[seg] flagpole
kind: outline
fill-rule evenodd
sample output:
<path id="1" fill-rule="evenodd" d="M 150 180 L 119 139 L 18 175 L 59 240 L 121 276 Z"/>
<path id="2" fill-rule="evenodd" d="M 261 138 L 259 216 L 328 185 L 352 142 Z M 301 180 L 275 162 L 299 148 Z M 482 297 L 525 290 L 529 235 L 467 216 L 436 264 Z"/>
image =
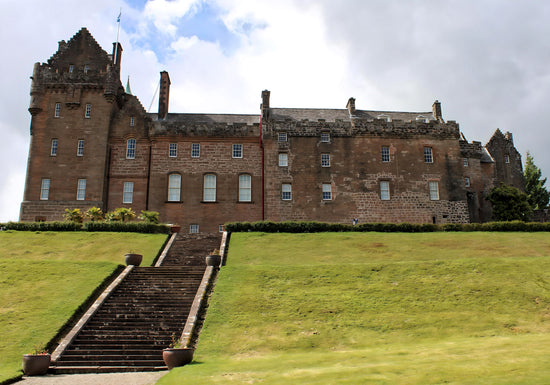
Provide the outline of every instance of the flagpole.
<path id="1" fill-rule="evenodd" d="M 117 32 L 117 37 L 116 41 L 115 50 L 114 64 L 116 65 L 117 63 L 119 38 L 120 27 L 121 9 L 120 7 L 120 11 L 119 14 L 117 18 L 118 27 Z"/>

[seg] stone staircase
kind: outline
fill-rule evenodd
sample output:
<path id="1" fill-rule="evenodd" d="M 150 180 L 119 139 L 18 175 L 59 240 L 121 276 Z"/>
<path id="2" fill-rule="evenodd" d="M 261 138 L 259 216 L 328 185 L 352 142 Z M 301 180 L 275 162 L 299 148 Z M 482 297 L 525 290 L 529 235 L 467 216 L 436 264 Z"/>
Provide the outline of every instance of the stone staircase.
<path id="1" fill-rule="evenodd" d="M 53 373 L 65 373 L 147 371 L 166 369 L 162 357 L 162 349 L 168 347 L 174 336 L 181 336 L 189 311 L 205 270 L 205 257 L 215 248 L 219 247 L 221 236 L 217 234 L 211 235 L 195 234 L 197 235 L 178 235 L 170 250 L 159 267 L 134 267 L 113 291 L 80 330 L 49 370 Z"/>

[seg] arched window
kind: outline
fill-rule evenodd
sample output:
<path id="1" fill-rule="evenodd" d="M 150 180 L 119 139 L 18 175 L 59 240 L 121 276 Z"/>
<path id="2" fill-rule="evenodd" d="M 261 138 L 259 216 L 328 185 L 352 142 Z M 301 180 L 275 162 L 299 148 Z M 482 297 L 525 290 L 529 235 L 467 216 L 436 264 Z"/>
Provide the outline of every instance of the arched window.
<path id="1" fill-rule="evenodd" d="M 251 202 L 251 176 L 248 174 L 241 174 L 243 175 L 239 175 L 239 202 Z"/>
<path id="2" fill-rule="evenodd" d="M 208 174 L 204 175 L 203 198 L 204 203 L 205 202 L 215 202 L 216 200 L 216 175 L 212 174 Z"/>
<path id="3" fill-rule="evenodd" d="M 175 201 L 177 202 L 181 200 L 181 175 L 179 174 L 170 174 L 168 178 L 168 201 Z"/>

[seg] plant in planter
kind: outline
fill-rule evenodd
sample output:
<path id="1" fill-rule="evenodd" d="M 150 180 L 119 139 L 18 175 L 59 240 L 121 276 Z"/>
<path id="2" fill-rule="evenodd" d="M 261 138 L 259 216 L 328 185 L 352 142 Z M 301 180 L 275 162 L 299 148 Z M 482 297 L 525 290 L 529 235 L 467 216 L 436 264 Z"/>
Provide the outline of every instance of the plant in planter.
<path id="1" fill-rule="evenodd" d="M 48 351 L 44 349 L 42 345 L 38 345 L 40 346 L 35 347 L 32 354 L 24 354 L 22 364 L 24 374 L 28 376 L 41 375 L 46 374 L 50 365 L 51 360 L 51 356 Z"/>
<path id="2" fill-rule="evenodd" d="M 175 367 L 183 366 L 191 362 L 193 358 L 195 348 L 182 347 L 181 341 L 176 337 L 176 334 L 172 334 L 172 341 L 168 348 L 163 349 L 163 359 L 165 363 L 169 370 Z"/>
<path id="3" fill-rule="evenodd" d="M 219 254 L 219 250 L 215 249 L 211 254 L 206 257 L 206 265 L 209 266 L 219 267 L 221 263 L 221 255 Z"/>
<path id="4" fill-rule="evenodd" d="M 138 266 L 141 264 L 143 257 L 141 254 L 134 253 L 133 251 L 130 251 L 130 253 L 125 254 L 125 261 L 126 265 L 131 265 Z"/>

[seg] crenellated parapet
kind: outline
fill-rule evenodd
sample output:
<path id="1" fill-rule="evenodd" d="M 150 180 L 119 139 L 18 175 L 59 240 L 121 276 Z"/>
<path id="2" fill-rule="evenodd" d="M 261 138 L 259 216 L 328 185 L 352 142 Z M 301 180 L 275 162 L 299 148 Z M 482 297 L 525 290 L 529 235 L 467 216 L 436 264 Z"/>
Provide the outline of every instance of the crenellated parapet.
<path id="1" fill-rule="evenodd" d="M 230 137 L 259 137 L 260 133 L 259 117 L 254 115 L 246 115 L 242 116 L 236 115 L 226 121 L 220 121 L 220 116 L 217 117 L 213 114 L 168 114 L 165 120 L 160 120 L 152 121 L 149 136 L 166 136 L 175 135 L 187 137 L 215 137 L 219 138 Z"/>
<path id="2" fill-rule="evenodd" d="M 474 141 L 470 143 L 464 140 L 460 140 L 459 143 L 460 148 L 461 156 L 467 158 L 481 159 L 484 152 L 481 142 L 477 141 Z"/>

